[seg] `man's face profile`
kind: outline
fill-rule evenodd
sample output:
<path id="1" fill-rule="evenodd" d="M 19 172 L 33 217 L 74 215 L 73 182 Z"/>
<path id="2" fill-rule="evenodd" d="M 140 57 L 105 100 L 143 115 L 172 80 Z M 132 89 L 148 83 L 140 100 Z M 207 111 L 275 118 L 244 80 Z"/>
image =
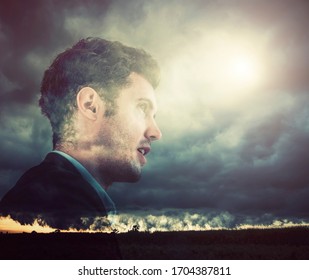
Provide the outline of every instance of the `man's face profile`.
<path id="1" fill-rule="evenodd" d="M 150 83 L 140 75 L 133 72 L 129 77 L 130 82 L 129 85 L 121 89 L 119 95 L 115 101 L 115 114 L 111 116 L 105 116 L 104 112 L 99 109 L 97 121 L 98 125 L 93 127 L 96 131 L 93 141 L 92 154 L 91 156 L 98 166 L 97 172 L 100 172 L 106 182 L 136 182 L 140 177 L 142 167 L 147 163 L 146 156 L 150 151 L 151 147 L 151 142 L 161 138 L 161 133 L 154 119 L 157 109 L 156 99 L 154 90 Z M 100 98 L 99 107 L 106 107 L 104 100 Z"/>

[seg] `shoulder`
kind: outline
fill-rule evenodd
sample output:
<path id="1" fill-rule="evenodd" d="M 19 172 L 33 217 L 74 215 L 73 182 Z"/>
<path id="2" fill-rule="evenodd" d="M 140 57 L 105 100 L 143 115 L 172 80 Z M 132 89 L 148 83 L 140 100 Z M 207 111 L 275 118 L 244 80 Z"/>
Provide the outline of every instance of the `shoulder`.
<path id="1" fill-rule="evenodd" d="M 53 220 L 60 218 L 64 221 L 64 217 L 69 216 L 78 219 L 85 216 L 105 216 L 105 211 L 104 206 L 93 188 L 83 178 L 76 168 L 66 159 L 60 155 L 53 153 L 49 153 L 46 157 L 38 166 L 33 167 L 24 173 L 13 188 L 4 196 L 1 202 L 1 212 L 12 216 L 16 215 L 23 216 L 29 215 L 34 218 L 38 217 L 52 216 Z"/>
<path id="2" fill-rule="evenodd" d="M 59 155 L 50 153 L 46 157 L 40 164 L 31 168 L 22 175 L 15 185 L 7 194 L 3 199 L 4 200 L 11 198 L 13 200 L 14 196 L 18 202 L 40 200 L 47 202 L 47 200 L 53 200 L 69 193 L 74 194 L 73 189 L 76 191 L 81 190 L 85 192 L 91 190 L 85 181 L 79 173 L 69 161 Z M 69 197 L 73 197 L 71 194 Z"/>

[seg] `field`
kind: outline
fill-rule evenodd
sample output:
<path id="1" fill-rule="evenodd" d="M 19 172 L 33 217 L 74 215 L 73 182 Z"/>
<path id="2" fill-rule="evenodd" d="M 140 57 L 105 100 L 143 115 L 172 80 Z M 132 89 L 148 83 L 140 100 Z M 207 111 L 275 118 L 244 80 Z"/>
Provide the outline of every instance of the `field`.
<path id="1" fill-rule="evenodd" d="M 226 259 L 275 259 L 279 260 L 288 259 L 309 259 L 309 227 L 298 227 L 296 228 L 274 229 L 221 230 L 211 231 L 179 232 L 158 232 L 154 233 L 140 232 L 131 232 L 119 234 L 93 233 L 57 233 L 41 234 L 37 233 L 25 234 L 0 234 L 0 259 L 106 259 L 209 259 L 215 260 Z"/>

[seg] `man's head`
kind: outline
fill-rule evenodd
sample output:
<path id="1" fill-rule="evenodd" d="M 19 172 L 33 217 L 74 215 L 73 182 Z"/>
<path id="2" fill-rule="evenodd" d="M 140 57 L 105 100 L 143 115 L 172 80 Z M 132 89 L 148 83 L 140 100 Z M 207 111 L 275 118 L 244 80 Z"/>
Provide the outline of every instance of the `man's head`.
<path id="1" fill-rule="evenodd" d="M 80 89 L 87 86 L 94 88 L 106 102 L 107 108 L 105 115 L 108 116 L 115 114 L 115 100 L 118 96 L 120 90 L 130 84 L 129 75 L 134 72 L 142 76 L 151 84 L 153 88 L 156 88 L 159 82 L 159 67 L 153 58 L 143 50 L 126 46 L 118 42 L 113 42 L 98 38 L 89 38 L 81 40 L 71 48 L 58 55 L 50 67 L 45 71 L 41 86 L 41 97 L 39 103 L 43 113 L 49 118 L 53 133 L 53 147 L 71 137 L 74 132 L 71 124 L 73 112 L 77 109 L 76 96 Z"/>
<path id="2" fill-rule="evenodd" d="M 134 182 L 139 179 L 142 166 L 146 163 L 145 154 L 150 151 L 151 142 L 161 138 L 161 133 L 154 120 L 157 108 L 154 90 L 158 84 L 159 76 L 159 70 L 155 61 L 146 53 L 142 50 L 127 47 L 117 42 L 111 42 L 96 38 L 90 38 L 81 41 L 71 48 L 58 56 L 50 67 L 45 73 L 42 83 L 40 104 L 42 111 L 50 120 L 53 132 L 53 147 L 69 153 L 82 162 L 101 183 L 107 186 L 116 181 Z"/>

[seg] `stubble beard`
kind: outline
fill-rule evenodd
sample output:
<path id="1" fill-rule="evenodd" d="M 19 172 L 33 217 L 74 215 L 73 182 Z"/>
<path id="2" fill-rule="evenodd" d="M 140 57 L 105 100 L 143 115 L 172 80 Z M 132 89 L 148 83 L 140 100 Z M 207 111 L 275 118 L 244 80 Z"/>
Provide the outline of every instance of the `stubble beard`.
<path id="1" fill-rule="evenodd" d="M 110 185 L 115 182 L 124 182 L 133 183 L 139 181 L 141 177 L 141 166 L 136 162 L 132 160 L 130 160 L 126 158 L 121 158 L 123 159 L 104 159 L 100 164 L 100 168 L 103 182 L 104 180 L 107 185 Z"/>
<path id="2" fill-rule="evenodd" d="M 102 127 L 98 140 L 98 144 L 101 148 L 104 147 L 104 151 L 101 157 L 101 161 L 99 163 L 102 179 L 110 184 L 114 182 L 131 182 L 129 183 L 137 182 L 141 177 L 141 171 L 142 167 L 138 160 L 137 156 L 134 158 L 134 152 L 128 143 L 132 143 L 132 139 L 123 131 L 127 131 L 123 127 L 119 126 L 119 122 L 115 116 L 109 118 L 109 130 L 106 130 L 106 127 Z"/>

